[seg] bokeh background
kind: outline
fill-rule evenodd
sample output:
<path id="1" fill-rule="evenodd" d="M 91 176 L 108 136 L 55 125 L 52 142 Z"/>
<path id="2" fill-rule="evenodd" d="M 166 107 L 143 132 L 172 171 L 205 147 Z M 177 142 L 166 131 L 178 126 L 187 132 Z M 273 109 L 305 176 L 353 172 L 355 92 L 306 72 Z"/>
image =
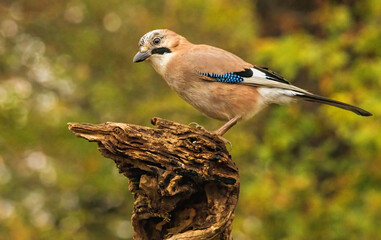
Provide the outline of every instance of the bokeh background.
<path id="1" fill-rule="evenodd" d="M 122 0 L 97 1 L 93 0 L 34 0 L 1 0 L 0 5 L 0 239 L 24 240 L 35 239 L 132 239 L 130 218 L 134 199 L 127 188 L 127 179 L 119 175 L 112 161 L 102 157 L 96 149 L 96 145 L 77 138 L 67 130 L 66 122 L 83 122 L 98 123 L 106 121 L 126 122 L 149 126 L 151 117 L 158 116 L 182 123 L 197 122 L 209 129 L 217 129 L 222 123 L 205 117 L 181 100 L 146 63 L 133 64 L 132 59 L 137 50 L 138 39 L 145 33 L 156 28 L 169 28 L 185 36 L 192 42 L 214 45 L 235 53 L 250 62 L 269 67 L 280 73 L 294 84 L 319 94 L 360 106 L 373 113 L 374 117 L 366 118 L 336 108 L 309 103 L 301 103 L 288 106 L 271 106 L 249 121 L 238 124 L 225 135 L 233 144 L 232 155 L 240 170 L 241 191 L 234 224 L 234 240 L 262 239 L 381 239 L 381 97 L 380 93 L 381 73 L 381 2 L 377 0 L 314 0 L 308 1 L 286 0 L 186 0 L 182 1 Z"/>

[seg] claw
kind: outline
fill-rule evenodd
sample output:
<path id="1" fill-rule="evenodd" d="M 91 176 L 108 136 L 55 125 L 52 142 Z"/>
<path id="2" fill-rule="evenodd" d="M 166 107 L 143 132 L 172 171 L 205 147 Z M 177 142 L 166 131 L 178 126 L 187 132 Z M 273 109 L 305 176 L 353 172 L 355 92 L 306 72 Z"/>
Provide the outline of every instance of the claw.
<path id="1" fill-rule="evenodd" d="M 196 128 L 201 125 L 199 125 L 199 124 L 195 122 L 192 122 L 188 124 L 190 126 L 195 125 Z"/>
<path id="2" fill-rule="evenodd" d="M 188 124 L 190 126 L 195 125 L 196 130 L 197 129 L 201 129 L 207 131 L 203 126 L 195 122 L 192 122 Z"/>
<path id="3" fill-rule="evenodd" d="M 233 147 L 232 143 L 228 140 L 221 136 L 218 136 L 220 139 L 221 140 L 223 141 L 225 145 L 228 144 L 229 144 L 230 148 L 228 151 L 230 152 L 233 148 Z"/>

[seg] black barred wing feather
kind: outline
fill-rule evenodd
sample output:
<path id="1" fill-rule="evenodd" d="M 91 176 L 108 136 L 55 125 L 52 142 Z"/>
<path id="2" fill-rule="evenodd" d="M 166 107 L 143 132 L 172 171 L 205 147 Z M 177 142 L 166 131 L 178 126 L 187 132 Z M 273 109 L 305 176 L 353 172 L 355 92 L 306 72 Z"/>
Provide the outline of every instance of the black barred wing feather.
<path id="1" fill-rule="evenodd" d="M 200 75 L 214 79 L 219 82 L 230 83 L 239 83 L 245 80 L 245 79 L 254 77 L 258 78 L 262 78 L 267 80 L 274 81 L 285 84 L 291 84 L 281 76 L 278 74 L 272 71 L 267 68 L 255 66 L 251 68 L 247 68 L 242 71 L 238 72 L 229 72 L 222 74 L 218 74 L 210 72 L 203 72 L 197 71 Z"/>

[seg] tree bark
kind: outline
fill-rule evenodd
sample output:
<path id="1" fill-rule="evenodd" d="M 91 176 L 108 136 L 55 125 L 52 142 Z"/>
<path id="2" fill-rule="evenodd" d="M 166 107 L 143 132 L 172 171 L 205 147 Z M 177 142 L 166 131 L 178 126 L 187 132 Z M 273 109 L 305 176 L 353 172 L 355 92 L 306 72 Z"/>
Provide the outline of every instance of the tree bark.
<path id="1" fill-rule="evenodd" d="M 232 239 L 232 223 L 234 216 L 234 210 L 238 200 L 239 190 L 239 180 L 238 169 L 230 157 L 223 141 L 219 137 L 201 129 L 197 129 L 159 118 L 153 118 L 152 122 L 157 129 L 130 124 L 107 122 L 102 124 L 68 123 L 69 129 L 77 136 L 98 143 L 98 149 L 105 157 L 113 159 L 119 169 L 129 180 L 129 189 L 134 195 L 135 200 L 132 221 L 134 232 L 134 239 L 138 240 L 167 239 Z"/>

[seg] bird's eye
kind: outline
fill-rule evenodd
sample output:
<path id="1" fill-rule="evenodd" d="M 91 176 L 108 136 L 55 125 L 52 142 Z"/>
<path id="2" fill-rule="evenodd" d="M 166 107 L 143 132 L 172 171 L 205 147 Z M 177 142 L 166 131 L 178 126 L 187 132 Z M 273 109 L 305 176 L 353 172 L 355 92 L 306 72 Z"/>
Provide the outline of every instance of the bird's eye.
<path id="1" fill-rule="evenodd" d="M 154 44 L 156 45 L 160 43 L 161 39 L 159 38 L 155 38 L 153 41 Z"/>

